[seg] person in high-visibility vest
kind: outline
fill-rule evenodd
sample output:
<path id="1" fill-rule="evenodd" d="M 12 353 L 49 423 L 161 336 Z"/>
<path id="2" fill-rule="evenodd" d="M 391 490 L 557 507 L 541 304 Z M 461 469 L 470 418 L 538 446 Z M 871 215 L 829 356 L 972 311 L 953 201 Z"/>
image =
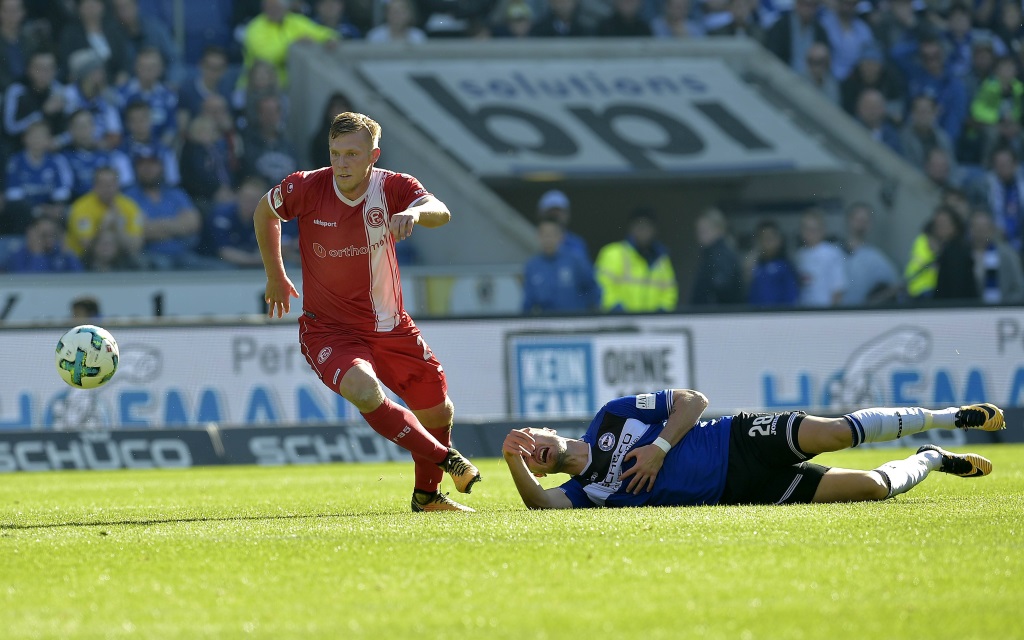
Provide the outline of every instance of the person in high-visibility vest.
<path id="1" fill-rule="evenodd" d="M 627 239 L 606 245 L 600 250 L 595 263 L 597 279 L 603 290 L 602 309 L 609 312 L 639 313 L 675 310 L 678 302 L 678 287 L 673 267 L 665 246 L 656 240 L 656 222 L 654 212 L 647 207 L 636 209 L 631 216 Z"/>

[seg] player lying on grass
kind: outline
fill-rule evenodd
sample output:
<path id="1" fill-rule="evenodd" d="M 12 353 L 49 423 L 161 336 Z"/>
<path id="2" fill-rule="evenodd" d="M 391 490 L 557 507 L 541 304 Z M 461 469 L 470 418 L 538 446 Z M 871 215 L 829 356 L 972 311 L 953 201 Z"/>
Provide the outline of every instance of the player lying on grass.
<path id="1" fill-rule="evenodd" d="M 881 442 L 932 429 L 976 429 L 994 431 L 1005 428 L 1003 412 L 993 404 L 978 404 L 935 411 L 919 408 L 867 408 L 833 419 L 798 412 L 767 414 L 746 413 L 698 422 L 709 401 L 702 393 L 691 390 L 669 390 L 611 400 L 598 412 L 581 440 L 563 438 L 551 429 L 513 429 L 503 443 L 503 453 L 524 504 L 531 509 L 729 504 L 777 504 L 881 500 L 909 491 L 933 470 L 968 477 L 988 475 L 992 462 L 976 454 L 954 454 L 934 445 L 923 445 L 916 454 L 869 471 L 826 467 L 806 461 L 818 454 L 850 448 L 865 442 Z M 563 472 L 573 477 L 559 487 L 544 489 L 534 477 Z"/>

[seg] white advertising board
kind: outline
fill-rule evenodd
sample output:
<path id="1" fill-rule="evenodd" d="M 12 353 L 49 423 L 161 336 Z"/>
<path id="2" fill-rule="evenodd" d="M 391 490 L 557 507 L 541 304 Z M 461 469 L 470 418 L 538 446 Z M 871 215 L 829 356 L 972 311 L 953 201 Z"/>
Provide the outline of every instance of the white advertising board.
<path id="1" fill-rule="evenodd" d="M 459 420 L 496 420 L 520 417 L 585 418 L 611 397 L 675 386 L 698 388 L 710 398 L 709 414 L 793 408 L 829 413 L 869 405 L 948 406 L 989 400 L 1005 407 L 1024 405 L 1024 308 L 970 310 L 900 310 L 881 312 L 822 312 L 720 315 L 440 321 L 420 322 L 424 336 L 445 367 Z M 140 428 L 202 424 L 317 424 L 361 420 L 354 408 L 320 383 L 299 352 L 296 325 L 289 323 L 220 327 L 110 327 L 121 345 L 122 366 L 111 383 L 95 392 L 70 390 L 54 370 L 54 348 L 62 330 L 0 330 L 0 346 L 8 364 L 0 375 L 0 429 L 117 426 Z"/>
<path id="2" fill-rule="evenodd" d="M 661 58 L 580 58 L 551 60 L 493 60 L 365 61 L 356 63 L 363 78 L 431 138 L 478 175 L 499 177 L 551 172 L 574 175 L 611 175 L 653 171 L 707 175 L 839 168 L 838 161 L 739 78 L 724 62 L 710 59 Z"/>

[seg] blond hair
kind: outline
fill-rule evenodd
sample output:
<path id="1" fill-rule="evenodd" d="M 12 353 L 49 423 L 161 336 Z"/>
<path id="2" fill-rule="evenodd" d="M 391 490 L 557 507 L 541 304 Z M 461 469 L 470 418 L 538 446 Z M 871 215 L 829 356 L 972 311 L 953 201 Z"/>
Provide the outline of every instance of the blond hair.
<path id="1" fill-rule="evenodd" d="M 364 114 L 353 112 L 344 112 L 335 116 L 331 124 L 329 132 L 329 140 L 332 140 L 342 135 L 362 130 L 366 130 L 370 135 L 373 149 L 378 147 L 381 134 L 381 128 L 378 123 Z"/>

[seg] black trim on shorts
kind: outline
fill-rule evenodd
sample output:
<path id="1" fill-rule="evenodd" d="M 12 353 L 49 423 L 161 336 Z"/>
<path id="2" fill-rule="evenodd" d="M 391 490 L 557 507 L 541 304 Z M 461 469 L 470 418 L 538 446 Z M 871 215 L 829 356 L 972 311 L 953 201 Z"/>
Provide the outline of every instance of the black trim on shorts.
<path id="1" fill-rule="evenodd" d="M 799 428 L 806 414 L 802 412 L 785 412 L 781 413 L 742 413 L 734 416 L 730 430 L 729 453 L 725 487 L 720 504 L 790 504 L 811 502 L 823 475 L 831 468 L 806 461 L 813 457 L 800 450 L 798 442 Z"/>

